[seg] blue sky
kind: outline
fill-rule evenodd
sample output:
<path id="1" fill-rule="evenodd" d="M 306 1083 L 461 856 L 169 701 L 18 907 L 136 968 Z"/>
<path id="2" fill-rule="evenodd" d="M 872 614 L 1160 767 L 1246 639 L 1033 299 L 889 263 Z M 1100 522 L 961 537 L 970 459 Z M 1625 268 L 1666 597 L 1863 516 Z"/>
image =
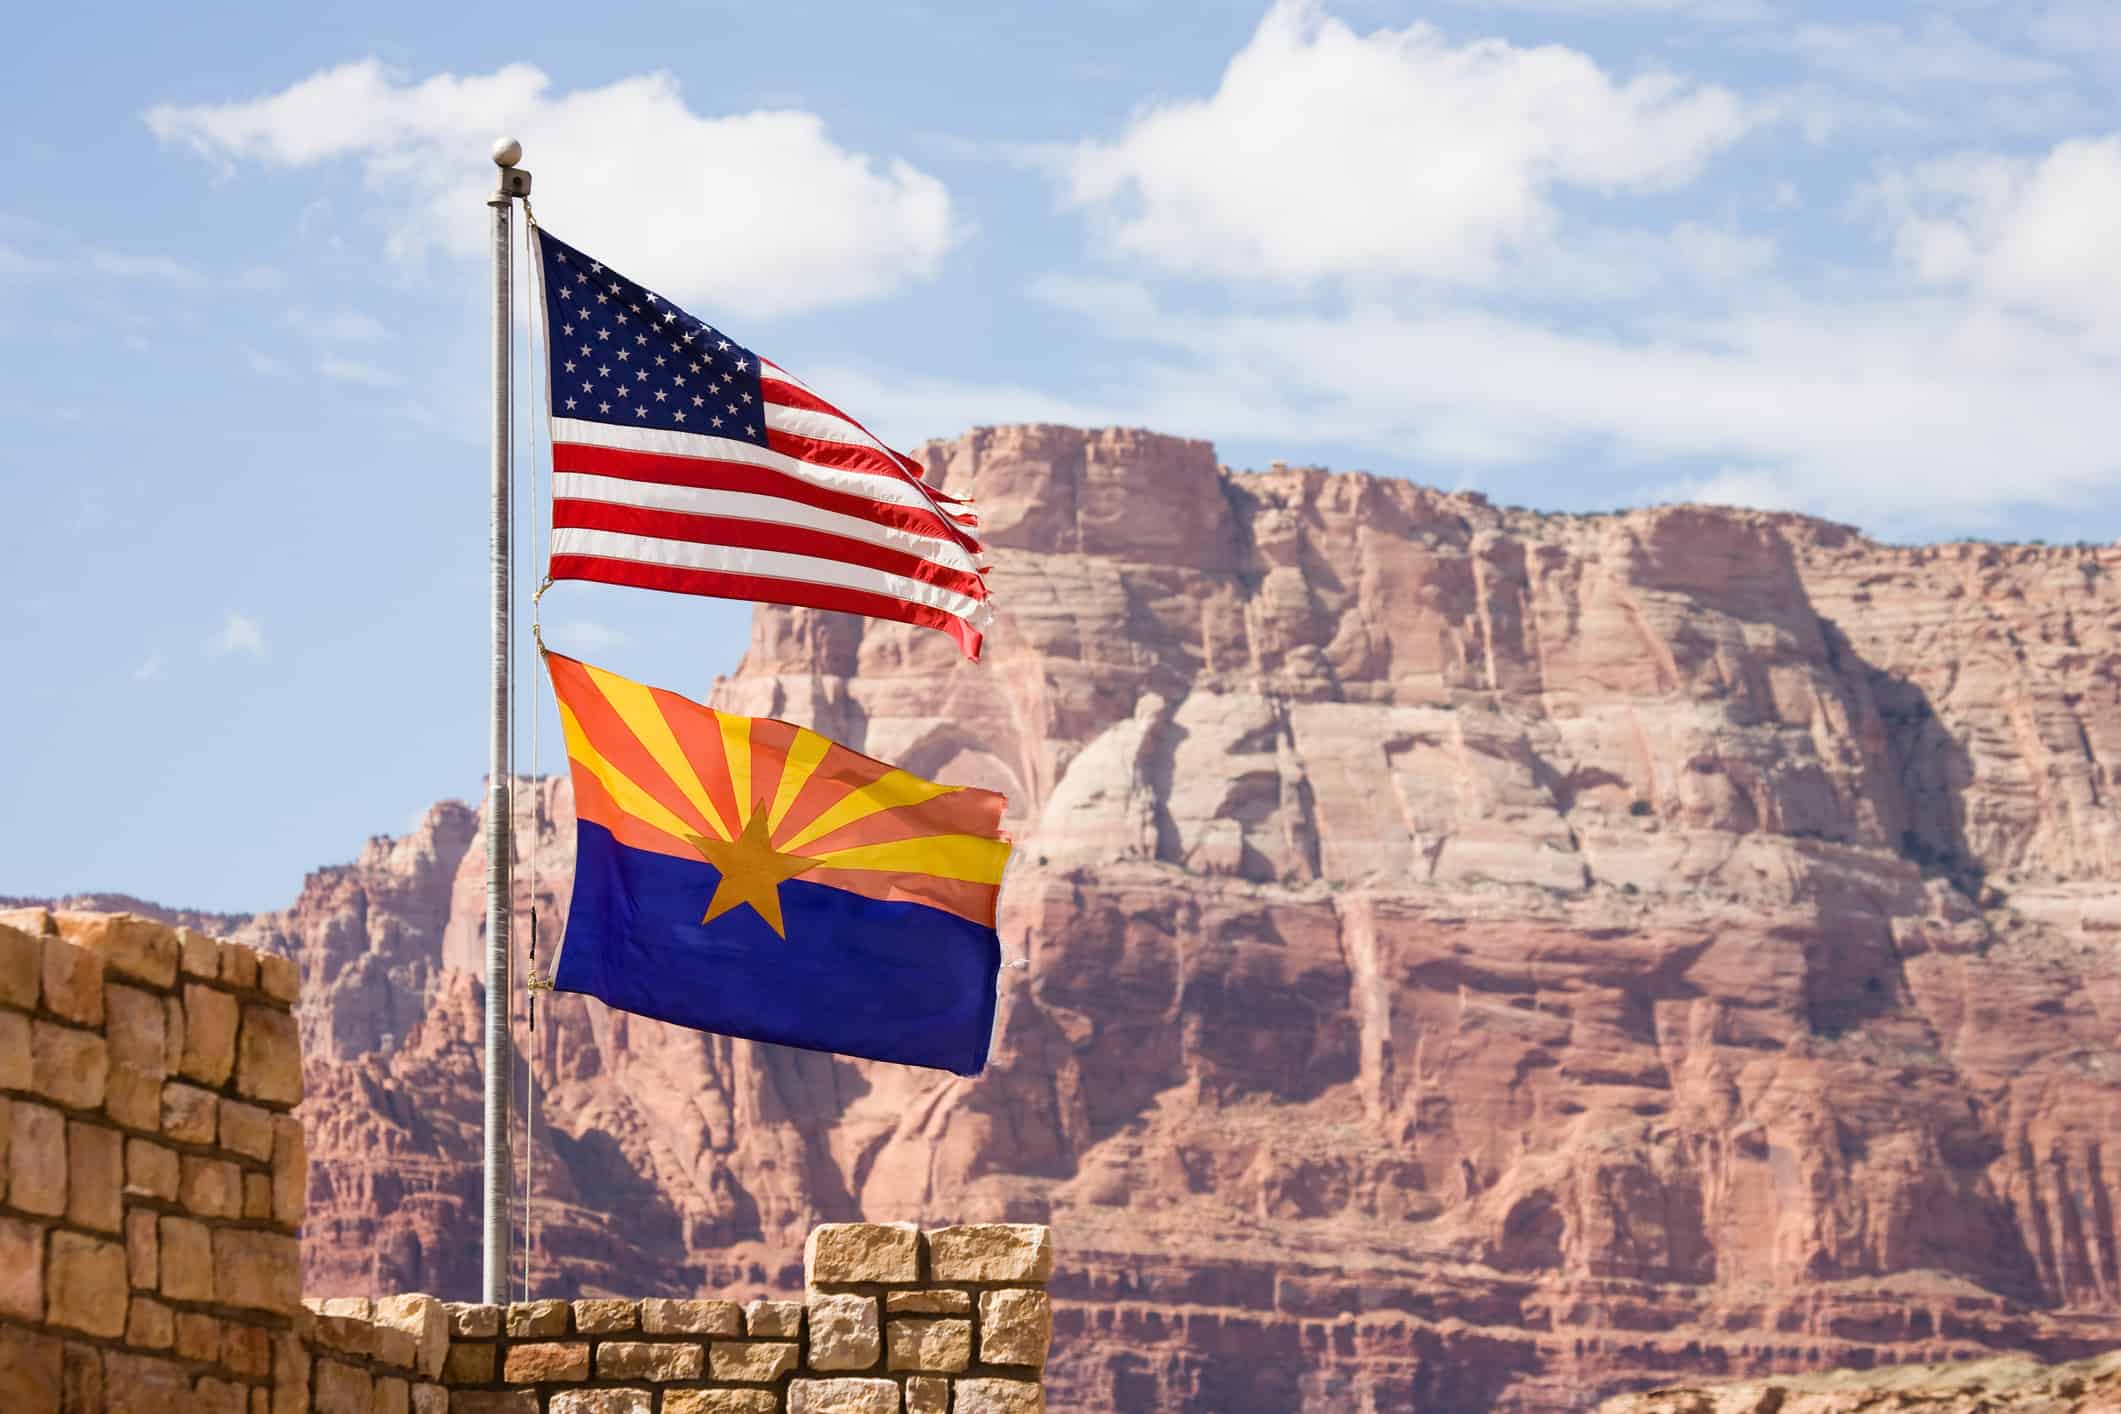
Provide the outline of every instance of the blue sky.
<path id="1" fill-rule="evenodd" d="M 1389 472 L 1548 509 L 1598 509 L 1688 497 L 1810 510 L 1886 535 L 2112 540 L 2121 534 L 2121 10 L 2105 0 L 1824 6 L 1772 0 L 1504 0 L 1438 4 L 1088 0 L 1078 5 L 549 5 L 47 6 L 17 20 L 0 72 L 13 99 L 0 142 L 0 583 L 9 604 L 0 893 L 116 889 L 188 906 L 249 910 L 286 903 L 307 868 L 350 857 L 367 834 L 400 832 L 433 799 L 477 794 L 484 765 L 486 147 L 504 129 L 522 138 L 545 224 L 769 354 L 902 445 L 1013 419 L 1131 424 L 1213 439 L 1234 466 L 1283 460 Z M 699 693 L 742 652 L 745 607 L 565 585 L 546 600 L 552 640 L 664 685 Z"/>

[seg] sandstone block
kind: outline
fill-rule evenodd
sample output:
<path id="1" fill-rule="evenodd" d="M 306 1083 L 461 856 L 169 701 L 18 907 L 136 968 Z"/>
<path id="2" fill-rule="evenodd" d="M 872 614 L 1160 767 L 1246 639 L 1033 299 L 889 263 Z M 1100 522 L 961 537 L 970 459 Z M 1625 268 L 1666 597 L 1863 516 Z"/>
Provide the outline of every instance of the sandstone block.
<path id="1" fill-rule="evenodd" d="M 159 1144 L 132 1137 L 126 1144 L 126 1194 L 174 1201 L 180 1181 L 180 1162 L 176 1152 Z"/>
<path id="2" fill-rule="evenodd" d="M 130 986 L 112 984 L 107 986 L 105 995 L 107 1020 L 104 1030 L 113 1063 L 130 1065 L 160 1078 L 165 1062 L 165 1037 L 166 1023 L 163 996 Z"/>
<path id="3" fill-rule="evenodd" d="M 1044 1414 L 1045 1408 L 1042 1385 L 1036 1382 L 994 1378 L 968 1378 L 955 1381 L 954 1414 Z"/>
<path id="4" fill-rule="evenodd" d="M 189 1411 L 194 1407 L 191 1375 L 182 1365 L 168 1359 L 111 1352 L 103 1359 L 103 1408 L 111 1414 L 168 1414 L 178 1410 Z"/>
<path id="5" fill-rule="evenodd" d="M 179 947 L 177 936 L 169 927 L 135 915 L 55 911 L 52 916 L 59 935 L 81 948 L 100 954 L 108 973 L 140 981 L 167 990 L 175 980 Z"/>
<path id="6" fill-rule="evenodd" d="M 179 1200 L 182 1206 L 195 1215 L 212 1218 L 234 1218 L 241 1214 L 241 1172 L 233 1162 L 190 1154 L 182 1155 Z"/>
<path id="7" fill-rule="evenodd" d="M 246 991 L 256 989 L 258 981 L 258 954 L 249 948 L 238 944 L 229 943 L 223 945 L 221 980 L 230 987 Z"/>
<path id="8" fill-rule="evenodd" d="M 258 955 L 259 975 L 258 986 L 268 997 L 291 1006 L 298 1000 L 300 984 L 299 967 L 293 959 L 269 953 Z"/>
<path id="9" fill-rule="evenodd" d="M 243 1187 L 243 1199 L 242 1216 L 248 1220 L 271 1221 L 274 1216 L 272 1180 L 268 1174 L 246 1172 L 242 1175 Z"/>
<path id="10" fill-rule="evenodd" d="M 563 1335 L 567 1333 L 570 1313 L 569 1303 L 557 1299 L 513 1303 L 508 1307 L 506 1321 L 507 1335 L 514 1339 Z"/>
<path id="11" fill-rule="evenodd" d="M 23 1212 L 56 1217 L 65 1211 L 67 1202 L 67 1156 L 66 1121 L 61 1112 L 32 1102 L 14 1101 L 10 1103 L 8 1204 Z"/>
<path id="12" fill-rule="evenodd" d="M 529 1384 L 587 1380 L 590 1369 L 590 1345 L 583 1342 L 544 1342 L 510 1346 L 506 1351 L 503 1379 L 510 1383 Z"/>
<path id="13" fill-rule="evenodd" d="M 179 1311 L 175 1317 L 175 1352 L 182 1359 L 211 1363 L 218 1360 L 221 1342 L 221 1323 L 214 1317 L 197 1312 Z"/>
<path id="14" fill-rule="evenodd" d="M 731 1300 L 677 1300 L 650 1298 L 639 1303 L 643 1330 L 652 1334 L 691 1334 L 737 1336 L 743 1334 L 741 1308 Z"/>
<path id="15" fill-rule="evenodd" d="M 848 1294 L 814 1296 L 807 1307 L 810 1345 L 809 1368 L 820 1371 L 853 1371 L 874 1368 L 881 1354 L 881 1330 L 877 1303 L 874 1297 Z"/>
<path id="16" fill-rule="evenodd" d="M 43 1411 L 60 1409 L 63 1372 L 62 1344 L 58 1339 L 9 1325 L 0 1325 L 0 1408 Z"/>
<path id="17" fill-rule="evenodd" d="M 561 1392 L 553 1396 L 550 1405 L 551 1414 L 649 1414 L 652 1396 L 649 1391 L 637 1389 L 610 1389 Z"/>
<path id="18" fill-rule="evenodd" d="M 151 1298 L 136 1295 L 131 1300 L 124 1339 L 127 1345 L 143 1349 L 168 1350 L 174 1342 L 174 1320 L 170 1308 Z"/>
<path id="19" fill-rule="evenodd" d="M 247 1389 L 240 1384 L 208 1376 L 202 1376 L 194 1384 L 186 1410 L 199 1414 L 247 1414 Z"/>
<path id="20" fill-rule="evenodd" d="M 778 1396 L 774 1391 L 738 1388 L 670 1391 L 664 1395 L 663 1414 L 781 1414 Z"/>
<path id="21" fill-rule="evenodd" d="M 164 1082 L 159 1076 L 127 1064 L 114 1064 L 109 1068 L 103 1105 L 104 1113 L 116 1123 L 128 1129 L 156 1133 L 161 1125 Z"/>
<path id="22" fill-rule="evenodd" d="M 314 1390 L 313 1409 L 316 1414 L 371 1414 L 374 1381 L 368 1372 L 336 1360 L 324 1358 L 316 1361 L 314 1369 Z"/>
<path id="23" fill-rule="evenodd" d="M 240 1376 L 263 1378 L 270 1373 L 272 1356 L 270 1332 L 262 1327 L 230 1322 L 224 1324 L 222 1335 L 222 1363 L 233 1373 Z"/>
<path id="24" fill-rule="evenodd" d="M 204 1302 L 214 1300 L 214 1263 L 209 1231 L 204 1224 L 188 1218 L 165 1216 L 159 1219 L 159 1240 L 160 1288 L 163 1295 L 172 1299 Z"/>
<path id="25" fill-rule="evenodd" d="M 409 1331 L 386 1326 L 376 1325 L 371 1327 L 374 1343 L 374 1357 L 379 1363 L 406 1370 L 414 1368 L 418 1353 L 416 1337 Z"/>
<path id="26" fill-rule="evenodd" d="M 181 1066 L 186 1036 L 185 1017 L 181 993 L 164 996 L 164 1047 L 163 1072 L 165 1076 L 176 1074 Z"/>
<path id="27" fill-rule="evenodd" d="M 125 1214 L 125 1230 L 129 1284 L 136 1290 L 151 1291 L 157 1289 L 159 1281 L 159 1265 L 158 1216 L 152 1211 L 137 1208 Z"/>
<path id="28" fill-rule="evenodd" d="M 838 1223 L 813 1227 L 805 1244 L 806 1283 L 813 1285 L 865 1282 L 910 1283 L 919 1280 L 920 1231 L 914 1224 Z"/>
<path id="29" fill-rule="evenodd" d="M 639 1329 L 637 1306 L 631 1301 L 609 1299 L 585 1299 L 572 1302 L 573 1330 L 586 1334 L 616 1333 L 632 1331 Z"/>
<path id="30" fill-rule="evenodd" d="M 889 1321 L 888 1366 L 889 1370 L 951 1373 L 963 1371 L 970 1362 L 972 1343 L 971 1322 L 959 1319 L 898 1318 Z"/>
<path id="31" fill-rule="evenodd" d="M 411 1414 L 449 1414 L 449 1391 L 444 1385 L 423 1383 L 413 1386 L 411 1398 Z"/>
<path id="32" fill-rule="evenodd" d="M 911 1376 L 906 1380 L 904 1391 L 906 1414 L 948 1414 L 949 1396 L 949 1381 L 939 1376 Z"/>
<path id="33" fill-rule="evenodd" d="M 452 1337 L 476 1339 L 497 1337 L 500 1332 L 502 1308 L 497 1305 L 454 1302 L 444 1304 L 450 1324 Z"/>
<path id="34" fill-rule="evenodd" d="M 980 1293 L 979 1358 L 984 1364 L 1043 1367 L 1052 1333 L 1052 1314 L 1049 1296 L 1042 1290 L 1007 1288 Z"/>
<path id="35" fill-rule="evenodd" d="M 179 947 L 179 968 L 184 975 L 212 980 L 219 976 L 221 942 L 188 926 L 176 929 Z"/>
<path id="36" fill-rule="evenodd" d="M 222 1305 L 277 1312 L 292 1312 L 300 1303 L 300 1254 L 297 1239 L 282 1234 L 223 1228 L 214 1231 L 212 1240 L 215 1298 Z"/>
<path id="37" fill-rule="evenodd" d="M 172 1082 L 163 1086 L 161 1128 L 164 1135 L 179 1142 L 206 1145 L 212 1143 L 217 1132 L 218 1098 L 213 1092 L 184 1084 Z"/>
<path id="38" fill-rule="evenodd" d="M 235 997 L 217 988 L 189 983 L 184 989 L 184 1038 L 179 1070 L 182 1075 L 211 1087 L 225 1084 L 234 1066 L 240 1007 Z"/>
<path id="39" fill-rule="evenodd" d="M 647 1380 L 656 1383 L 702 1378 L 705 1371 L 704 1349 L 698 1344 L 605 1341 L 595 1348 L 595 1367 L 598 1378 Z"/>
<path id="40" fill-rule="evenodd" d="M 220 1106 L 218 1122 L 221 1147 L 264 1162 L 271 1161 L 273 1147 L 273 1115 L 270 1111 L 234 1100 L 224 1100 Z"/>
<path id="41" fill-rule="evenodd" d="M 291 1229 L 300 1226 L 306 1205 L 307 1164 L 305 1135 L 300 1123 L 291 1116 L 275 1116 L 272 1166 L 272 1202 L 274 1221 Z"/>
<path id="42" fill-rule="evenodd" d="M 0 1314 L 31 1322 L 40 1322 L 45 1314 L 43 1287 L 45 1229 L 39 1225 L 11 1217 L 0 1217 Z"/>
<path id="43" fill-rule="evenodd" d="M 449 1346 L 444 1366 L 443 1380 L 450 1385 L 493 1383 L 498 1373 L 498 1345 L 455 1342 Z"/>
<path id="44" fill-rule="evenodd" d="M 64 1347 L 62 1357 L 62 1409 L 106 1409 L 103 1363 L 103 1352 L 95 1347 L 69 1340 Z"/>
<path id="45" fill-rule="evenodd" d="M 273 1339 L 273 1370 L 274 1388 L 271 1414 L 310 1414 L 309 1394 L 311 1377 L 312 1358 L 298 1334 L 290 1331 L 276 1334 Z"/>
<path id="46" fill-rule="evenodd" d="M 767 1300 L 755 1300 L 744 1307 L 747 1331 L 753 1337 L 797 1337 L 801 1331 L 803 1308 L 799 1303 Z"/>
<path id="47" fill-rule="evenodd" d="M 39 981 L 42 968 L 42 939 L 38 935 L 0 920 L 0 1006 L 31 1010 L 36 1006 L 40 989 Z"/>
<path id="48" fill-rule="evenodd" d="M 378 1324 L 389 1326 L 412 1335 L 415 1346 L 415 1366 L 423 1376 L 434 1378 L 441 1374 L 450 1344 L 450 1317 L 440 1301 L 428 1294 L 412 1293 L 380 1298 L 376 1301 L 374 1318 Z"/>
<path id="49" fill-rule="evenodd" d="M 710 1373 L 715 1380 L 748 1383 L 772 1383 L 796 1367 L 798 1348 L 794 1343 L 771 1342 L 747 1343 L 715 1341 L 710 1344 Z"/>
<path id="50" fill-rule="evenodd" d="M 77 1227 L 93 1227 L 94 1232 L 119 1232 L 125 1223 L 125 1136 L 98 1124 L 83 1124 L 76 1119 L 66 1126 L 66 1167 L 68 1171 L 68 1197 L 65 1216 Z"/>
<path id="51" fill-rule="evenodd" d="M 450 1395 L 450 1414 L 540 1414 L 537 1395 L 530 1391 L 477 1391 L 455 1390 Z"/>
<path id="52" fill-rule="evenodd" d="M 789 1389 L 789 1414 L 899 1414 L 901 1407 L 899 1386 L 895 1381 L 873 1378 L 838 1378 L 834 1379 L 799 1379 L 791 1381 Z"/>
<path id="53" fill-rule="evenodd" d="M 42 939 L 41 978 L 43 1007 L 53 1014 L 85 1026 L 100 1027 L 104 1021 L 104 962 L 101 956 L 58 937 Z"/>
<path id="54" fill-rule="evenodd" d="M 32 1089 L 56 1102 L 77 1109 L 95 1109 L 103 1104 L 109 1070 L 108 1047 L 102 1035 L 38 1020 L 32 1027 Z"/>
<path id="55" fill-rule="evenodd" d="M 1036 1224 L 981 1224 L 938 1229 L 928 1234 L 932 1277 L 939 1282 L 1044 1282 L 1052 1275 L 1053 1253 L 1050 1227 Z"/>
<path id="56" fill-rule="evenodd" d="M 914 1291 L 891 1292 L 885 1294 L 885 1309 L 891 1314 L 935 1314 L 939 1315 L 968 1314 L 972 1308 L 971 1294 L 965 1291 L 954 1289 L 927 1289 Z"/>
<path id="57" fill-rule="evenodd" d="M 31 1036 L 33 1024 L 26 1014 L 10 1011 L 0 1011 L 0 1089 L 27 1090 L 32 1087 L 33 1072 Z"/>
<path id="58" fill-rule="evenodd" d="M 46 1321 L 99 1336 L 116 1338 L 125 1330 L 128 1298 L 125 1249 L 121 1243 L 103 1241 L 63 1230 L 51 1235 L 47 1288 Z"/>
<path id="59" fill-rule="evenodd" d="M 370 1414 L 410 1414 L 410 1384 L 404 1379 L 391 1376 L 378 1376 L 375 1381 Z"/>

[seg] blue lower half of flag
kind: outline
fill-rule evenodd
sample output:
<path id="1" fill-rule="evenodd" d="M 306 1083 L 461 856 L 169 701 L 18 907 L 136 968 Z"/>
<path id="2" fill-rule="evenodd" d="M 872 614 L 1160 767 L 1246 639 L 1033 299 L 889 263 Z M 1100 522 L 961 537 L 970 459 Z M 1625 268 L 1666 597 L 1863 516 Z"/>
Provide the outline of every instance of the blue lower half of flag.
<path id="1" fill-rule="evenodd" d="M 572 901 L 553 987 L 595 996 L 613 1007 L 696 1029 L 791 1046 L 972 1074 L 984 1069 L 993 1030 L 1000 949 L 996 931 L 919 903 L 875 900 L 796 878 L 778 886 L 785 938 L 747 905 L 700 922 L 721 877 L 712 865 L 623 846 L 604 826 L 580 822 Z"/>

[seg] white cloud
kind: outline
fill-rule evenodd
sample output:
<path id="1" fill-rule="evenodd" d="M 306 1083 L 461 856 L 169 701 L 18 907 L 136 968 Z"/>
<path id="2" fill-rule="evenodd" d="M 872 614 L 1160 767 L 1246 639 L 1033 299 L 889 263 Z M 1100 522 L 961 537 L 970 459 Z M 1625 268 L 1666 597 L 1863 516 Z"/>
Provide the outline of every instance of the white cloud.
<path id="1" fill-rule="evenodd" d="M 1194 315 L 1164 307 L 1119 333 L 1162 346 L 1113 372 L 1114 395 L 1098 419 L 1220 439 L 1337 440 L 1442 480 L 1455 470 L 1606 457 L 1653 486 L 1659 466 L 1706 462 L 1743 468 L 1745 478 L 1686 484 L 1681 492 L 1815 510 L 1853 520 L 1963 529 L 2013 502 L 2060 505 L 2121 480 L 2121 360 L 2056 335 L 2051 324 L 1942 297 L 1837 294 L 1806 299 L 1755 292 L 1723 316 L 1629 332 L 1570 328 L 1536 317 L 1441 305 L 1402 313 L 1379 307 L 1337 317 L 1314 314 Z"/>
<path id="2" fill-rule="evenodd" d="M 1495 39 L 1454 47 L 1428 23 L 1360 35 L 1307 0 L 1277 0 L 1210 98 L 1173 101 L 1140 112 L 1116 142 L 1082 144 L 1068 158 L 1069 198 L 1094 212 L 1110 250 L 1184 273 L 1303 283 L 1329 277 L 1411 277 L 1476 283 L 1495 277 L 1506 254 L 1549 247 L 1558 221 L 1551 198 L 1562 187 L 1607 194 L 1676 188 L 1747 129 L 1750 119 L 1733 94 L 1656 73 L 1618 83 L 1582 53 L 1560 47 L 1519 48 Z"/>
<path id="3" fill-rule="evenodd" d="M 1773 19 L 1776 9 L 1765 0 L 1454 0 L 1463 7 L 1490 10 L 1513 10 L 1582 17 L 1686 17 L 1718 23 L 1742 23 Z"/>
<path id="4" fill-rule="evenodd" d="M 372 342 L 383 338 L 389 333 L 384 323 L 369 315 L 358 311 L 342 310 L 325 313 L 303 312 L 290 315 L 288 321 L 296 330 L 315 339 L 330 342 Z"/>
<path id="5" fill-rule="evenodd" d="M 289 372 L 283 360 L 246 345 L 240 348 L 247 365 L 253 372 L 265 377 L 284 378 L 289 377 Z"/>
<path id="6" fill-rule="evenodd" d="M 231 611 L 221 629 L 209 643 L 209 650 L 215 657 L 239 653 L 255 657 L 264 657 L 266 649 L 262 631 L 257 621 L 241 613 Z"/>
<path id="7" fill-rule="evenodd" d="M 152 653 L 137 666 L 132 675 L 134 680 L 143 682 L 152 680 L 160 676 L 163 666 L 163 659 L 160 653 Z"/>
<path id="8" fill-rule="evenodd" d="M 630 77 L 596 88 L 557 93 L 542 70 L 518 63 L 484 75 L 439 75 L 412 83 L 370 59 L 323 71 L 272 95 L 220 105 L 154 107 L 145 118 L 156 135 L 224 163 L 301 167 L 337 159 L 361 162 L 374 202 L 392 212 L 391 248 L 408 256 L 435 245 L 464 258 L 485 253 L 494 171 L 486 154 L 494 135 L 505 130 L 522 140 L 541 218 L 566 239 L 676 298 L 707 301 L 713 313 L 775 314 L 878 296 L 935 272 L 942 257 L 964 234 L 942 182 L 900 160 L 878 162 L 837 145 L 814 113 L 776 109 L 708 118 L 689 109 L 669 74 Z"/>
<path id="9" fill-rule="evenodd" d="M 2121 59 L 2121 9 L 2108 0 L 2065 0 L 2047 7 L 2034 19 L 2030 33 L 2035 42 L 2054 51 L 2076 57 L 2095 56 L 2110 60 Z"/>
<path id="10" fill-rule="evenodd" d="M 1966 288 L 1982 299 L 2042 311 L 2060 320 L 2111 329 L 2121 317 L 2121 282 L 2114 277 L 2116 252 L 2121 250 L 2121 135 L 2063 141 L 2037 160 L 1986 153 L 1965 154 L 1889 173 L 1866 195 L 1865 205 L 1882 214 L 1902 265 L 1925 282 Z"/>
<path id="11" fill-rule="evenodd" d="M 325 357 L 317 363 L 318 371 L 327 378 L 368 387 L 383 388 L 397 387 L 402 381 L 399 376 L 387 370 L 365 362 L 337 357 Z"/>
<path id="12" fill-rule="evenodd" d="M 2066 71 L 2051 61 L 2005 51 L 1978 39 L 1953 19 L 1933 16 L 1917 30 L 1893 23 L 1809 24 L 1799 26 L 1782 42 L 1814 66 L 1844 78 L 1902 92 L 1924 87 L 2010 86 L 2049 83 L 2066 77 Z"/>

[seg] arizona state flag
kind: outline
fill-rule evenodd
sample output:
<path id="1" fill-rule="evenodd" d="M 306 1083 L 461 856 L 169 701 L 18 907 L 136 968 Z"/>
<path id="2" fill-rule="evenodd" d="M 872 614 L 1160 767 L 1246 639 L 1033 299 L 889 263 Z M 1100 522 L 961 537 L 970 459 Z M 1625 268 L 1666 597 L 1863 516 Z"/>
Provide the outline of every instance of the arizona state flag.
<path id="1" fill-rule="evenodd" d="M 992 1034 L 1000 956 L 994 910 L 1011 845 L 998 828 L 1007 800 L 998 793 L 926 781 L 784 721 L 730 715 L 558 654 L 545 653 L 566 736 L 579 821 L 571 910 L 552 982 L 556 989 L 595 995 L 614 1007 L 699 1029 L 805 1048 L 976 1074 L 985 1066 Z"/>

